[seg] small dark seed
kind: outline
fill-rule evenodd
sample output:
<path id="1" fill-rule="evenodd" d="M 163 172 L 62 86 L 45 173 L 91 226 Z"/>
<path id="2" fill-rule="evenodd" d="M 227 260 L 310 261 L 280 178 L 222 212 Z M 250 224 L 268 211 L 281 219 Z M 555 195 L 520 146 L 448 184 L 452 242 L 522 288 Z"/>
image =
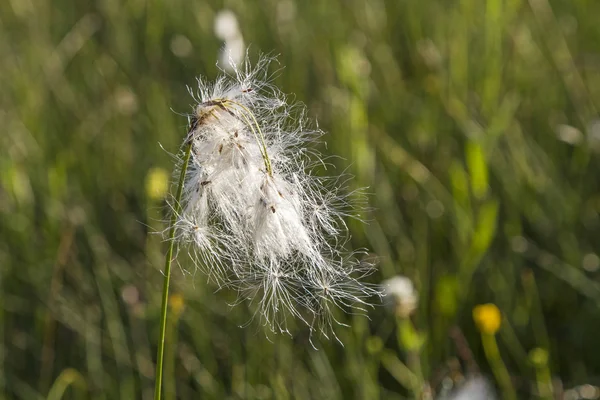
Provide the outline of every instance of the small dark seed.
<path id="1" fill-rule="evenodd" d="M 273 214 L 274 212 L 275 214 L 276 210 L 274 206 L 272 206 L 270 207 L 270 208 Z"/>

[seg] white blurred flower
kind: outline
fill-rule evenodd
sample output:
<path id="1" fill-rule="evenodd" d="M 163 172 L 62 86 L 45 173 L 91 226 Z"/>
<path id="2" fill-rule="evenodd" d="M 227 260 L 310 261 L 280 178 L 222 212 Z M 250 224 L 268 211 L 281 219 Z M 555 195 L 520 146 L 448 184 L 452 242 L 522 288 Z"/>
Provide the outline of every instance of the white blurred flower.
<path id="1" fill-rule="evenodd" d="M 182 202 L 182 213 L 178 216 L 176 238 L 181 245 L 185 245 L 204 272 L 218 284 L 238 290 L 242 299 L 248 299 L 257 304 L 257 316 L 275 332 L 287 332 L 287 319 L 292 316 L 327 335 L 337 321 L 331 314 L 332 307 L 361 310 L 368 305 L 367 298 L 380 292 L 357 279 L 372 270 L 372 264 L 359 261 L 356 253 L 346 251 L 344 247 L 348 234 L 344 219 L 353 213 L 340 186 L 347 179 L 338 177 L 322 178 L 313 173 L 313 167 L 326 165 L 312 146 L 323 133 L 317 129 L 310 129 L 302 105 L 287 105 L 286 96 L 270 83 L 267 69 L 271 60 L 263 57 L 254 68 L 247 62 L 240 68 L 233 64 L 233 74 L 225 74 L 212 83 L 199 79 L 199 89 L 195 97 L 198 103 L 191 118 L 191 128 L 185 143 L 191 143 L 192 153 L 187 172 Z"/>
<path id="2" fill-rule="evenodd" d="M 387 280 L 382 283 L 383 291 L 387 304 L 392 307 L 398 316 L 403 317 L 407 317 L 413 313 L 418 304 L 418 294 L 412 282 L 409 278 L 402 276 L 396 276 Z"/>
<path id="3" fill-rule="evenodd" d="M 560 124 L 555 127 L 556 134 L 558 139 L 566 143 L 573 145 L 578 145 L 583 141 L 584 137 L 580 130 L 572 126 L 564 124 Z"/>
<path id="4" fill-rule="evenodd" d="M 215 18 L 214 25 L 214 32 L 217 37 L 224 41 L 224 45 L 220 52 L 220 62 L 228 71 L 233 71 L 236 65 L 240 64 L 243 60 L 245 55 L 245 45 L 242 33 L 241 33 L 236 15 L 230 10 L 225 9 L 218 12 Z"/>
<path id="5" fill-rule="evenodd" d="M 191 54 L 193 50 L 193 46 L 190 40 L 186 36 L 182 35 L 175 35 L 172 39 L 170 44 L 170 48 L 174 55 L 181 58 L 187 57 Z"/>
<path id="6" fill-rule="evenodd" d="M 493 387 L 488 380 L 480 376 L 476 376 L 467 379 L 464 383 L 449 396 L 444 398 L 450 400 L 495 400 L 496 398 Z"/>
<path id="7" fill-rule="evenodd" d="M 422 39 L 417 42 L 417 50 L 421 56 L 428 68 L 433 69 L 439 68 L 442 64 L 443 58 L 438 48 L 435 44 L 431 39 Z"/>
<path id="8" fill-rule="evenodd" d="M 225 9 L 221 10 L 216 14 L 214 24 L 214 33 L 218 38 L 226 41 L 238 35 L 239 35 L 239 28 L 237 18 L 235 14 L 230 10 Z"/>

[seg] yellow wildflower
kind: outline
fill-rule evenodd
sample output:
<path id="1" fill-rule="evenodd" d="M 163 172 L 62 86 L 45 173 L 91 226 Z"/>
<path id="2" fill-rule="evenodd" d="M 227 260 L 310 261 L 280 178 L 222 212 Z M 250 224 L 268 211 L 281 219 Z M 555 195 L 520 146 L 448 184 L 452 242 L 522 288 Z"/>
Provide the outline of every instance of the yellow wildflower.
<path id="1" fill-rule="evenodd" d="M 170 306 L 175 316 L 179 317 L 183 311 L 185 304 L 184 297 L 180 294 L 176 293 L 176 294 L 171 295 L 169 300 Z"/>
<path id="2" fill-rule="evenodd" d="M 500 327 L 502 318 L 501 313 L 497 306 L 491 303 L 479 305 L 473 309 L 473 318 L 478 328 L 482 333 L 489 334 L 495 334 Z"/>
<path id="3" fill-rule="evenodd" d="M 153 200 L 162 200 L 166 195 L 168 191 L 169 185 L 169 175 L 164 169 L 160 168 L 151 168 L 146 177 L 146 192 L 147 196 Z"/>

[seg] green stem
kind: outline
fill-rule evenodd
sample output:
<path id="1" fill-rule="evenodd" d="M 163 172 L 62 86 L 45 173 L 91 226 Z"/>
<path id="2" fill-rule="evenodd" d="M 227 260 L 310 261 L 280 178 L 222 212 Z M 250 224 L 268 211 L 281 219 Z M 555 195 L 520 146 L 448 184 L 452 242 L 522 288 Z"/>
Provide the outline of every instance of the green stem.
<path id="1" fill-rule="evenodd" d="M 497 342 L 494 334 L 483 333 L 481 334 L 484 351 L 493 373 L 494 374 L 499 385 L 503 392 L 503 398 L 507 400 L 515 400 L 517 397 L 508 371 L 501 357 Z"/>
<path id="2" fill-rule="evenodd" d="M 176 221 L 181 211 L 181 201 L 186 173 L 191 154 L 191 140 L 186 146 L 184 159 L 181 170 L 175 201 L 173 213 L 170 220 L 170 224 L 168 236 L 168 248 L 166 256 L 164 274 L 160 328 L 160 337 L 158 345 L 155 387 L 154 400 L 161 400 L 161 394 L 165 340 L 167 316 L 168 294 L 169 290 L 171 266 L 172 262 L 174 246 L 175 226 Z"/>
<path id="3" fill-rule="evenodd" d="M 164 362 L 164 368 L 166 372 L 166 377 L 164 391 L 164 396 L 165 400 L 172 400 L 176 399 L 176 385 L 175 364 L 177 340 L 177 318 L 172 315 L 171 319 L 168 322 L 168 336 L 166 339 L 166 350 L 167 356 Z"/>
<path id="4" fill-rule="evenodd" d="M 423 397 L 423 390 L 425 382 L 422 371 L 421 362 L 421 354 L 422 340 L 409 317 L 404 317 L 400 316 L 397 318 L 398 336 L 397 338 L 399 347 L 406 350 L 407 364 L 410 370 L 414 375 L 417 380 L 417 385 L 413 387 L 413 392 L 415 399 L 419 399 Z"/>
<path id="5" fill-rule="evenodd" d="M 84 398 L 87 390 L 87 384 L 83 376 L 76 370 L 72 368 L 68 368 L 63 370 L 52 386 L 48 394 L 47 400 L 59 400 L 63 398 L 65 393 L 69 386 L 73 386 L 76 393 L 78 393 L 78 398 Z"/>

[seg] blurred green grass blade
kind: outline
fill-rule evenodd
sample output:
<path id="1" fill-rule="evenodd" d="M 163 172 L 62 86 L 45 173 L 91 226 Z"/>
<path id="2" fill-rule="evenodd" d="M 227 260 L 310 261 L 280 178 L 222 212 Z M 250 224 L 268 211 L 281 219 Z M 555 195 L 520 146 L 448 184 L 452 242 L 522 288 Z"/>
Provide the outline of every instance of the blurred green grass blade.
<path id="1" fill-rule="evenodd" d="M 71 368 L 63 370 L 56 379 L 50 389 L 47 400 L 59 400 L 63 398 L 68 388 L 73 386 L 73 391 L 79 395 L 75 398 L 81 399 L 85 399 L 87 395 L 87 386 L 85 378 L 76 370 Z"/>

